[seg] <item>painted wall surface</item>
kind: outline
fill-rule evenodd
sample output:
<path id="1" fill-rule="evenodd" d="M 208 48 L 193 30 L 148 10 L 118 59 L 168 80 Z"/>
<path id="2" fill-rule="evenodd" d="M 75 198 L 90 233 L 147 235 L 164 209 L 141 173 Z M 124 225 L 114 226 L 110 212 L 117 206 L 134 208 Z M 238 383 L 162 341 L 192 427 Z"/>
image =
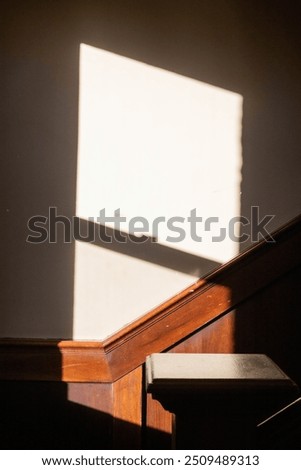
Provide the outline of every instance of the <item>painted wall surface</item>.
<path id="1" fill-rule="evenodd" d="M 235 238 L 221 232 L 223 226 L 228 228 L 230 219 L 240 214 L 242 97 L 238 94 L 97 48 L 82 44 L 80 50 L 79 145 L 77 171 L 77 193 L 76 215 L 82 219 L 93 221 L 96 242 L 98 223 L 117 229 L 113 216 L 117 212 L 120 216 L 119 228 L 127 234 L 145 235 L 157 239 L 151 244 L 132 244 L 132 257 L 113 251 L 110 240 L 101 247 L 83 242 L 76 242 L 73 334 L 75 338 L 95 338 L 95 331 L 103 337 L 112 333 L 186 287 L 206 272 L 208 261 L 214 266 L 233 258 L 239 252 L 239 243 L 235 242 Z M 193 254 L 198 264 L 197 272 L 194 265 L 185 273 L 181 265 L 175 270 L 157 264 L 152 256 L 157 244 L 163 249 L 169 247 L 169 259 L 180 255 L 189 258 Z M 149 261 L 137 259 L 139 249 L 149 255 Z M 122 239 L 116 243 L 123 245 Z"/>
<path id="2" fill-rule="evenodd" d="M 260 217 L 271 214 L 276 216 L 268 225 L 269 230 L 279 227 L 300 212 L 300 158 L 301 112 L 299 104 L 301 96 L 300 37 L 299 27 L 300 7 L 274 2 L 207 2 L 168 0 L 145 2 L 130 0 L 75 2 L 63 0 L 56 5 L 49 1 L 26 0 L 22 2 L 4 1 L 1 16 L 2 54 L 0 95 L 1 105 L 1 274 L 0 336 L 5 337 L 79 338 L 87 339 L 104 337 L 195 280 L 195 258 L 183 258 L 182 253 L 200 257 L 204 271 L 210 269 L 208 262 L 219 263 L 228 259 L 223 250 L 200 252 L 190 245 L 179 246 L 175 257 L 170 250 L 161 256 L 140 252 L 138 256 L 82 242 L 63 243 L 63 223 L 58 229 L 58 243 L 27 243 L 28 220 L 35 215 L 48 216 L 50 207 L 57 207 L 57 215 L 87 217 L 95 215 L 89 210 L 76 213 L 77 184 L 79 176 L 76 164 L 81 161 L 81 130 L 79 126 L 80 72 L 80 44 L 85 44 L 99 51 L 106 51 L 200 83 L 205 83 L 238 98 L 242 107 L 236 112 L 240 119 L 238 130 L 240 153 L 235 165 L 235 181 L 239 186 L 240 200 L 235 202 L 235 210 L 249 218 L 252 205 L 260 207 Z M 229 197 L 225 167 L 214 162 L 215 178 L 210 189 L 216 191 L 222 190 Z M 189 171 L 183 171 L 178 157 L 176 169 L 182 172 L 187 189 L 196 188 L 196 171 L 190 172 L 194 184 L 189 184 Z M 132 209 L 125 197 L 125 216 L 141 215 L 139 205 Z M 105 206 L 111 201 L 111 210 L 122 207 L 116 191 L 112 199 L 107 195 Z M 104 175 L 103 189 L 112 180 Z M 184 213 L 191 204 L 190 200 L 180 209 Z M 176 268 L 173 262 L 178 256 L 182 257 Z M 145 277 L 153 287 L 150 293 Z M 173 247 L 160 240 L 166 249 Z M 196 157 L 196 166 L 202 161 Z"/>

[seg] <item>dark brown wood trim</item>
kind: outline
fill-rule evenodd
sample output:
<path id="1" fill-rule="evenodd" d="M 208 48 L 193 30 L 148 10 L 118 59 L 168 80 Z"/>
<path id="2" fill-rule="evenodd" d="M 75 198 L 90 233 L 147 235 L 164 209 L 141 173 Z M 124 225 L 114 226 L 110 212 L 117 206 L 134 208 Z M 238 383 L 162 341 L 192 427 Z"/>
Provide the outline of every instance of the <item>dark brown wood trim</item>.
<path id="1" fill-rule="evenodd" d="M 0 380 L 51 380 L 71 382 L 113 382 L 140 366 L 148 354 L 162 351 L 172 346 L 189 335 L 224 315 L 283 275 L 301 264 L 301 217 L 299 217 L 273 234 L 274 242 L 261 242 L 216 270 L 205 278 L 200 280 L 163 304 L 102 342 L 59 341 L 39 340 L 0 340 Z"/>

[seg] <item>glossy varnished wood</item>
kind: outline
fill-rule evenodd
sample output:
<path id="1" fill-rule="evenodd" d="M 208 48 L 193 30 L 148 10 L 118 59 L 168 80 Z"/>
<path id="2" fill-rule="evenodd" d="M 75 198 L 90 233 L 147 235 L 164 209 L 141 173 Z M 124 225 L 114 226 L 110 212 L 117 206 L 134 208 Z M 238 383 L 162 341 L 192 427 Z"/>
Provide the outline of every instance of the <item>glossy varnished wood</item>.
<path id="1" fill-rule="evenodd" d="M 142 422 L 142 392 L 144 389 L 144 384 L 142 381 L 142 366 L 140 366 L 112 384 L 113 398 L 113 426 L 114 440 L 113 447 L 117 449 L 140 449 L 142 436 L 141 432 Z"/>
<path id="2" fill-rule="evenodd" d="M 62 341 L 48 340 L 39 340 L 9 339 L 0 341 L 0 380 L 31 380 L 52 381 L 75 382 L 112 382 L 111 377 L 107 362 L 107 358 L 101 343 L 97 342 Z"/>
<path id="3" fill-rule="evenodd" d="M 172 448 L 172 422 L 173 418 L 172 413 L 164 409 L 160 402 L 154 398 L 150 393 L 146 393 L 146 408 L 144 437 L 145 441 L 144 442 L 145 448 L 152 449 L 167 449 Z"/>

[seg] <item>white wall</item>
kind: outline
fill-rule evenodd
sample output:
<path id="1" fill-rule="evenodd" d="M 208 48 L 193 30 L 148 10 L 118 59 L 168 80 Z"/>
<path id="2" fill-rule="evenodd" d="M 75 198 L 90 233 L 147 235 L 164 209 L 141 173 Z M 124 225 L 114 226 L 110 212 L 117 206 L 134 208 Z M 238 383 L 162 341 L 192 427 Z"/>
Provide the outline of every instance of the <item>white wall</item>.
<path id="1" fill-rule="evenodd" d="M 102 246 L 80 243 L 63 244 L 61 233 L 57 243 L 29 244 L 27 221 L 34 215 L 48 216 L 49 207 L 57 207 L 58 213 L 71 218 L 76 212 L 76 192 L 79 214 L 86 218 L 105 206 L 108 212 L 119 207 L 126 216 L 143 215 L 150 219 L 158 213 L 187 216 L 187 211 L 196 206 L 199 213 L 228 217 L 237 210 L 249 218 L 251 206 L 259 205 L 261 216 L 275 214 L 269 229 L 276 229 L 301 211 L 300 181 L 301 87 L 299 5 L 276 2 L 261 2 L 259 9 L 249 2 L 202 2 L 175 0 L 147 2 L 128 0 L 90 0 L 86 2 L 24 0 L 20 2 L 2 2 L 1 9 L 3 47 L 1 58 L 1 162 L 0 180 L 1 254 L 0 337 L 30 338 L 81 338 L 102 337 L 139 315 L 194 279 L 196 257 L 200 257 L 201 269 L 206 270 L 236 253 L 233 243 L 194 245 L 188 237 L 182 244 L 166 244 L 164 229 L 159 236 L 160 250 L 139 248 L 139 257 L 106 249 Z M 116 67 L 123 63 L 127 74 L 113 77 L 111 69 L 98 62 L 100 57 Z M 115 291 L 116 279 L 122 287 L 123 297 L 118 297 Z M 134 115 L 122 121 L 127 110 L 142 118 L 135 122 Z M 108 94 L 102 94 L 96 83 L 107 86 Z M 82 55 L 80 76 L 80 44 L 88 45 Z M 136 81 L 134 91 L 131 69 L 135 66 Z M 76 189 L 78 149 L 79 153 L 79 181 Z M 129 302 L 121 306 L 119 298 L 129 297 Z M 145 86 L 152 86 L 153 92 L 145 94 Z M 93 95 L 89 94 L 84 83 L 93 89 Z M 109 101 L 109 107 L 102 111 L 102 104 Z M 79 91 L 82 109 L 78 112 Z M 87 137 L 95 147 L 89 148 Z M 135 92 L 142 100 L 134 100 Z M 123 113 L 117 110 L 122 103 Z"/>
<path id="2" fill-rule="evenodd" d="M 200 257 L 200 271 L 203 258 L 220 263 L 226 262 L 238 253 L 240 246 L 227 235 L 222 242 L 213 242 L 212 238 L 218 234 L 221 227 L 227 227 L 230 219 L 240 214 L 242 96 L 234 93 L 87 45 L 81 44 L 80 60 L 79 146 L 77 188 L 77 217 L 96 220 L 103 208 L 110 218 L 118 208 L 127 221 L 137 216 L 143 216 L 149 224 L 148 235 L 157 237 L 159 243 Z M 135 259 L 135 250 L 131 257 L 77 241 L 75 271 L 74 338 L 105 337 L 170 297 L 194 281 L 197 277 L 158 266 L 153 263 Z M 177 239 L 179 234 L 168 229 L 166 220 L 172 217 L 183 217 L 177 224 L 187 233 L 182 241 L 169 241 L 168 237 Z M 195 207 L 197 216 L 204 220 L 197 223 L 197 234 L 203 241 L 192 240 L 188 217 Z M 205 219 L 216 216 L 220 222 L 213 223 L 209 231 L 205 231 Z M 158 215 L 166 218 L 158 227 L 158 233 L 154 233 L 153 222 Z M 129 233 L 128 223 L 124 222 L 120 228 Z"/>

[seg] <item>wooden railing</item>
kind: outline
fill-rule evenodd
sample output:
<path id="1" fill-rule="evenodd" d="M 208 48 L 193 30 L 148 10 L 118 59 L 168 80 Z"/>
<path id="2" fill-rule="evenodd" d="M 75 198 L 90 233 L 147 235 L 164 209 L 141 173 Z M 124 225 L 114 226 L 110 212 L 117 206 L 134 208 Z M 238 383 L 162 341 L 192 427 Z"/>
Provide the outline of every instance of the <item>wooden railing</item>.
<path id="1" fill-rule="evenodd" d="M 134 448 L 142 445 L 152 447 L 167 446 L 171 425 L 171 417 L 158 403 L 144 392 L 143 367 L 146 356 L 162 351 L 211 353 L 250 352 L 266 353 L 280 365 L 297 383 L 301 383 L 300 370 L 292 356 L 299 352 L 301 321 L 298 313 L 300 304 L 298 292 L 301 258 L 301 216 L 273 234 L 274 242 L 260 242 L 218 269 L 104 341 L 93 342 L 28 340 L 0 340 L 0 379 L 4 381 L 32 381 L 69 382 L 69 397 L 86 406 L 90 406 L 111 417 L 111 446 Z M 126 422 L 131 424 L 132 433 L 122 433 Z M 141 444 L 141 428 L 144 444 Z"/>
<path id="2" fill-rule="evenodd" d="M 273 234 L 274 243 L 262 241 L 167 301 L 105 340 L 94 342 L 56 340 L 0 340 L 0 379 L 23 380 L 49 380 L 85 382 L 114 382 L 144 363 L 147 355 L 165 350 L 182 341 L 191 334 L 222 317 L 262 289 L 301 264 L 301 218 L 300 216 Z M 58 362 L 58 355 L 62 359 Z"/>

